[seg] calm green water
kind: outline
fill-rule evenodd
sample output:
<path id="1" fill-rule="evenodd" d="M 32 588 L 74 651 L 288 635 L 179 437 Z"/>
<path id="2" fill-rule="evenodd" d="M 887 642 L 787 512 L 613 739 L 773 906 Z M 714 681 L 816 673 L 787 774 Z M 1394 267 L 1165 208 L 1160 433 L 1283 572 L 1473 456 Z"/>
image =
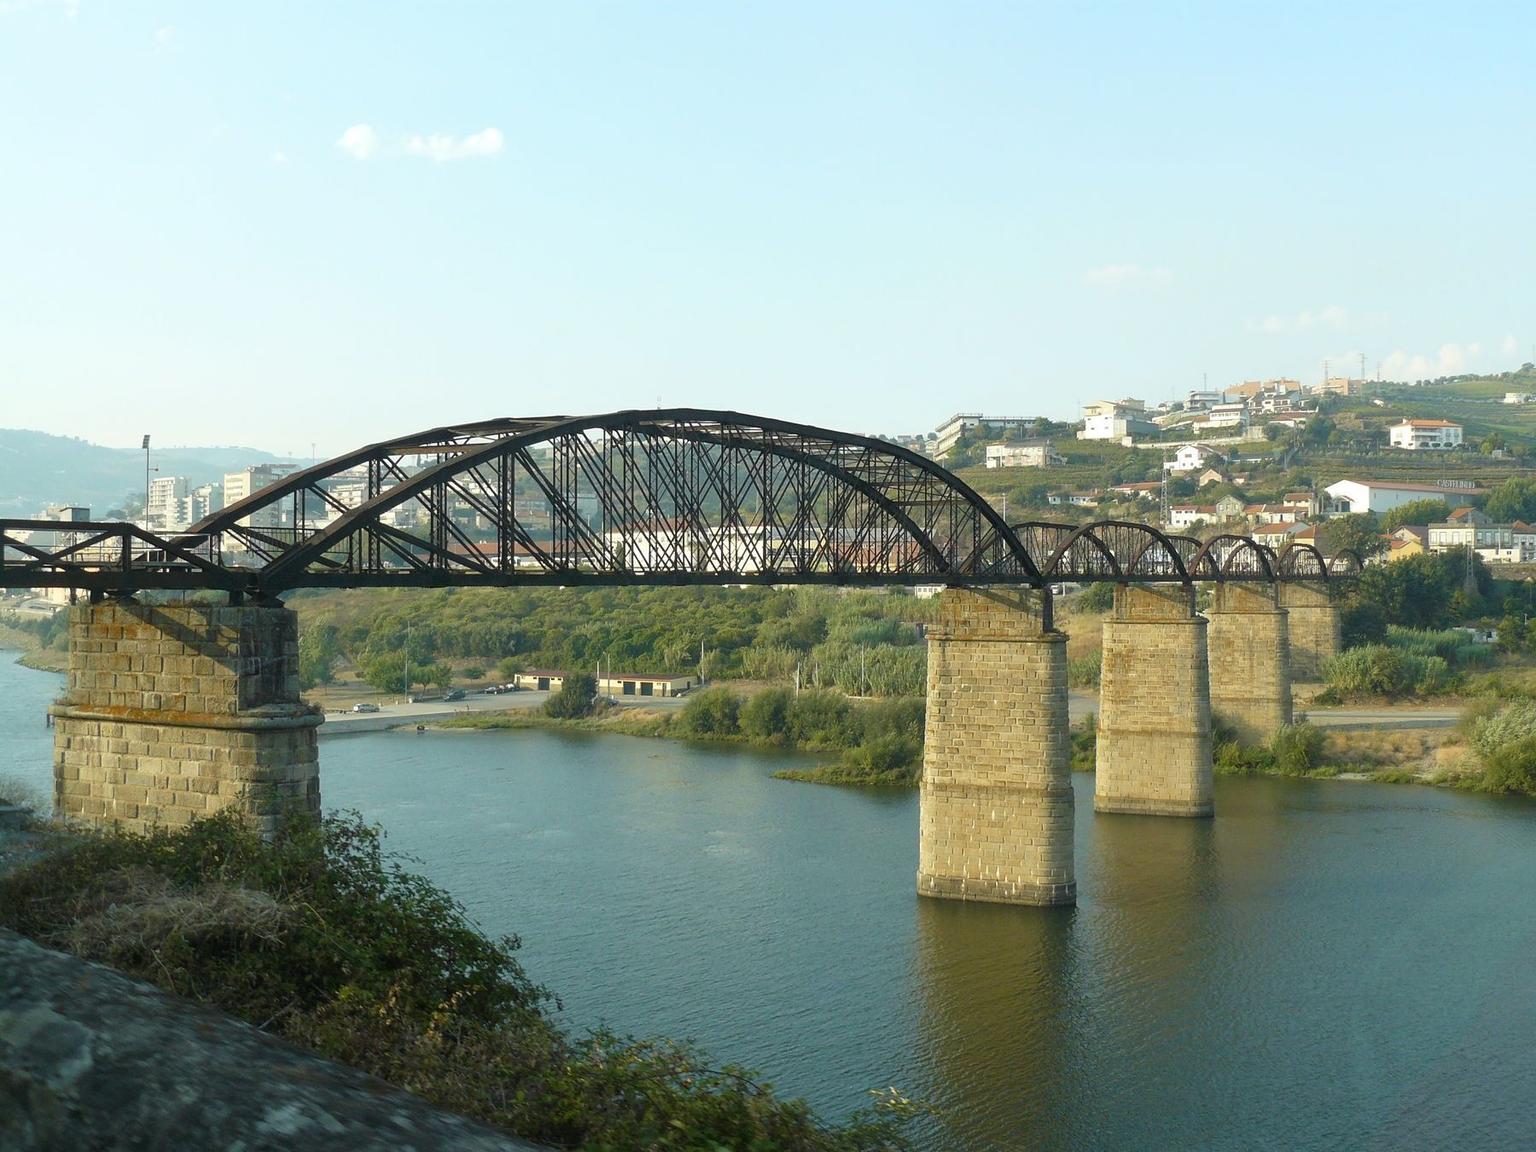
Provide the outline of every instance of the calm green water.
<path id="1" fill-rule="evenodd" d="M 521 934 L 529 973 L 561 994 L 570 1024 L 693 1037 L 720 1059 L 747 1063 L 833 1114 L 859 1105 L 864 1089 L 893 1084 L 936 1103 L 943 1115 L 922 1132 L 932 1149 L 1451 1149 L 1536 1148 L 1536 805 L 1408 787 L 1335 782 L 1220 781 L 1214 822 L 1092 816 L 1090 778 L 1079 778 L 1078 908 L 1052 911 L 921 902 L 914 894 L 916 798 L 773 781 L 774 757 L 617 737 L 413 732 L 334 738 L 321 743 L 326 806 L 355 807 L 390 830 L 390 844 L 459 896 L 488 930 Z M 47 782 L 49 740 L 40 715 L 58 680 L 0 663 L 0 768 Z"/>

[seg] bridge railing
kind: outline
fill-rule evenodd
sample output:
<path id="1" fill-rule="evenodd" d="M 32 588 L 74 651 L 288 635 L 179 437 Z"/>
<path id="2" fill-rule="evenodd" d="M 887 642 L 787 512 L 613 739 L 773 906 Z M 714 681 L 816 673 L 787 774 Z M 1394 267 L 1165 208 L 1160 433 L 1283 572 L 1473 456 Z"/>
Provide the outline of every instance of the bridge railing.
<path id="1" fill-rule="evenodd" d="M 36 520 L 0 520 L 0 571 L 11 586 L 35 575 L 39 585 L 60 585 L 62 576 L 86 577 L 115 572 L 168 572 L 199 573 L 213 578 L 223 570 L 217 534 L 182 536 L 173 541 L 131 523 Z M 218 579 L 210 579 L 210 586 L 222 586 Z M 82 579 L 81 588 L 97 581 Z"/>

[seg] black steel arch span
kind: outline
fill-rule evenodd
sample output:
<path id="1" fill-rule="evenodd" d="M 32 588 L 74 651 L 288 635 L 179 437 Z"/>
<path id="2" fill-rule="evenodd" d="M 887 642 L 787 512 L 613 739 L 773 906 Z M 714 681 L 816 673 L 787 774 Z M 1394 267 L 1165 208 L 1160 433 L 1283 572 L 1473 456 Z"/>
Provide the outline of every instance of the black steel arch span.
<path id="1" fill-rule="evenodd" d="M 169 539 L 130 524 L 0 521 L 0 587 L 78 587 L 104 595 L 156 588 L 208 588 L 268 598 L 305 586 L 416 586 L 764 583 L 1008 585 L 1040 587 L 1059 582 L 1325 581 L 1359 574 L 1361 560 L 1349 552 L 1326 558 L 1309 545 L 1290 545 L 1278 555 L 1246 537 L 1230 535 L 1204 542 L 1125 520 L 1080 525 L 1030 522 L 1009 527 L 983 497 L 934 461 L 886 441 L 729 411 L 676 408 L 573 417 L 511 418 L 441 426 L 373 444 L 289 475 Z"/>
<path id="2" fill-rule="evenodd" d="M 300 586 L 637 583 L 674 584 L 727 582 L 884 584 L 948 582 L 1040 585 L 1041 578 L 1030 556 L 985 499 L 931 460 L 885 441 L 734 412 L 692 409 L 660 409 L 449 426 L 383 442 L 302 471 L 194 525 L 186 537 L 219 539 L 221 552 L 250 556 L 259 591 L 273 593 Z M 354 499 L 338 496 L 337 481 L 347 477 Z"/>

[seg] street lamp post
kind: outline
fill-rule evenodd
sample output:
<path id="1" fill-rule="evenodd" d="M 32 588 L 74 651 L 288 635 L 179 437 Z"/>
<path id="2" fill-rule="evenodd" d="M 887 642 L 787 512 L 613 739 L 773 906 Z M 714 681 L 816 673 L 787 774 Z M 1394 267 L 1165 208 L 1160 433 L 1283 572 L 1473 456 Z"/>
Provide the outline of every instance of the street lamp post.
<path id="1" fill-rule="evenodd" d="M 143 434 L 141 447 L 145 455 L 144 517 L 144 521 L 146 530 L 152 530 L 150 515 L 150 475 L 151 471 L 150 462 L 150 434 Z"/>

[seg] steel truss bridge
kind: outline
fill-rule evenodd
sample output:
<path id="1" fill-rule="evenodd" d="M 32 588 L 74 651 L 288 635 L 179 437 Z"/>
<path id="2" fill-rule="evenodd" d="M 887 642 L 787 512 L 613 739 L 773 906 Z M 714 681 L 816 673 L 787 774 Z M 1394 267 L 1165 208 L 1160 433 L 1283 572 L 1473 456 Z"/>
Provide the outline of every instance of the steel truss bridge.
<path id="1" fill-rule="evenodd" d="M 1359 574 L 1360 558 L 1348 553 L 1327 557 L 1306 543 L 1275 551 L 1237 534 L 1201 540 L 1130 522 L 1008 524 L 984 498 L 934 461 L 886 441 L 727 411 L 658 408 L 592 416 L 507 419 L 440 427 L 375 444 L 298 471 L 178 533 L 161 535 L 128 523 L 0 520 L 0 587 L 66 587 L 100 598 L 154 589 L 227 591 L 235 599 L 269 600 L 302 587 L 378 587 L 765 584 L 1050 586 L 1062 582 L 1324 582 Z"/>

